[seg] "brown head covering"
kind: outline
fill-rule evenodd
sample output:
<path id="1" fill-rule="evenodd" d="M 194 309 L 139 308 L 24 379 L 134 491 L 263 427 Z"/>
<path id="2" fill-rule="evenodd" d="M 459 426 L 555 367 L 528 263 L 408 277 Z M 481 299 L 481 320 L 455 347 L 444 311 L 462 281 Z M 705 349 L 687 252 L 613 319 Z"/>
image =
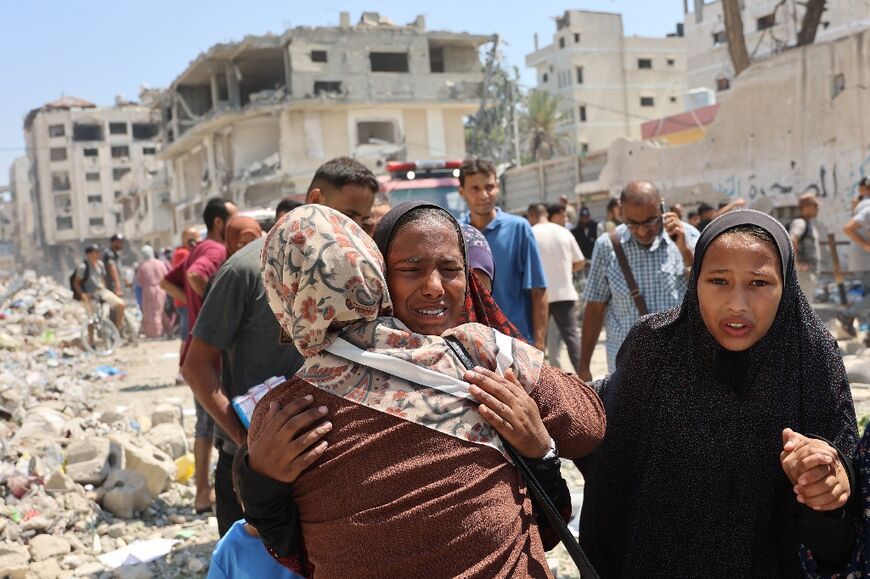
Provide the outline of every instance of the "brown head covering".
<path id="1" fill-rule="evenodd" d="M 231 256 L 241 248 L 240 243 L 244 234 L 248 233 L 253 235 L 254 239 L 261 237 L 263 232 L 258 222 L 251 217 L 237 216 L 230 220 L 226 228 L 225 240 L 228 256 Z"/>

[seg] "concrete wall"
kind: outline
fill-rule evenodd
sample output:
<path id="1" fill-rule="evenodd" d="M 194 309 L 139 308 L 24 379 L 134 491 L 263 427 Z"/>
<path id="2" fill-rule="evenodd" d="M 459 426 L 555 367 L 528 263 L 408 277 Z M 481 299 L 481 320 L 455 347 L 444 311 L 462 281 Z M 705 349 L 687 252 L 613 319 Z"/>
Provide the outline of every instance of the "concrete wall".
<path id="1" fill-rule="evenodd" d="M 793 210 L 799 195 L 807 191 L 815 192 L 821 199 L 820 221 L 829 231 L 839 232 L 850 215 L 850 202 L 856 193 L 858 180 L 870 173 L 870 92 L 865 88 L 870 82 L 870 31 L 790 51 L 755 64 L 742 74 L 732 86 L 732 94 L 722 105 L 704 140 L 694 144 L 662 149 L 639 142 L 620 140 L 612 145 L 598 184 L 615 196 L 626 182 L 636 179 L 648 179 L 656 183 L 671 204 L 723 201 L 743 197 L 751 207 L 777 214 L 786 214 Z M 833 90 L 835 76 L 843 74 L 846 89 L 837 94 Z"/>
<path id="2" fill-rule="evenodd" d="M 238 176 L 253 164 L 279 152 L 280 128 L 280 117 L 270 115 L 247 120 L 234 124 L 232 129 L 233 157 L 233 174 Z"/>

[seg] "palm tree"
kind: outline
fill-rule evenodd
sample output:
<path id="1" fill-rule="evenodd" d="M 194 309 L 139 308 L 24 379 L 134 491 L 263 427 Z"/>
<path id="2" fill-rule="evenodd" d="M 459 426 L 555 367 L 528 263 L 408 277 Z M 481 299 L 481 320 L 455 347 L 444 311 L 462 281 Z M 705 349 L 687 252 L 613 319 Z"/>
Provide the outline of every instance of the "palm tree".
<path id="1" fill-rule="evenodd" d="M 563 137 L 556 134 L 556 127 L 563 121 L 564 113 L 559 110 L 560 101 L 559 97 L 542 90 L 531 90 L 526 97 L 526 112 L 521 118 L 522 132 L 530 159 L 534 161 L 549 159 L 562 152 L 563 146 Z"/>

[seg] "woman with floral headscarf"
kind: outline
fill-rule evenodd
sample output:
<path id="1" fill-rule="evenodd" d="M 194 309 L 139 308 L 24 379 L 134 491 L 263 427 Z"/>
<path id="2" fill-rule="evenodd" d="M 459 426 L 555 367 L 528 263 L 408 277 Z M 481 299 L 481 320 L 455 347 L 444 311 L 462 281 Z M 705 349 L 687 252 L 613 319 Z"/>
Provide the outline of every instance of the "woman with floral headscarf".
<path id="1" fill-rule="evenodd" d="M 441 249 L 432 264 L 423 254 L 403 259 L 389 288 L 397 287 L 400 304 L 391 298 L 383 272 L 383 259 L 370 239 L 348 219 L 322 206 L 307 206 L 296 210 L 270 232 L 264 252 L 264 278 L 271 304 L 284 329 L 307 359 L 297 376 L 270 393 L 256 409 L 248 440 L 253 449 L 263 431 L 273 425 L 279 406 L 306 394 L 329 412 L 331 427 L 320 445 L 321 461 L 298 476 L 292 486 L 293 500 L 298 506 L 308 560 L 319 574 L 350 576 L 406 576 L 422 570 L 444 575 L 473 574 L 484 576 L 550 576 L 520 474 L 505 458 L 491 422 L 503 420 L 518 431 L 537 428 L 526 423 L 537 420 L 546 430 L 512 443 L 522 453 L 539 451 L 541 435 L 554 441 L 563 456 L 588 454 L 604 433 L 599 401 L 585 385 L 543 365 L 541 352 L 479 324 L 459 326 L 442 334 L 459 342 L 481 366 L 469 374 L 442 337 L 414 333 L 402 317 L 425 326 L 452 317 L 464 291 L 464 259 L 447 249 L 460 244 L 459 234 L 437 218 L 415 222 Z M 499 373 L 516 376 L 507 392 L 513 397 L 532 395 L 534 414 L 511 414 L 499 406 L 514 408 L 491 395 Z M 460 299 L 446 298 L 440 285 L 457 283 L 449 292 Z M 423 271 L 432 274 L 421 286 L 416 280 Z M 413 224 L 403 229 L 411 235 L 417 231 Z M 395 311 L 403 313 L 396 318 L 383 317 Z M 305 447 L 305 433 L 297 439 Z M 289 431 L 289 421 L 279 429 Z"/>

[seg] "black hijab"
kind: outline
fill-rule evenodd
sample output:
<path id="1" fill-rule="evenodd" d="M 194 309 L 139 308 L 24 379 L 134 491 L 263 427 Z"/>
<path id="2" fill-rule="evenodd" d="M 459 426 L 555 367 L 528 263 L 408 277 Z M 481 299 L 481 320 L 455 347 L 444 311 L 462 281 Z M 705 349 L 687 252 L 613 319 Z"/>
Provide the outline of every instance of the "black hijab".
<path id="1" fill-rule="evenodd" d="M 756 211 L 738 210 L 719 217 L 706 227 L 695 248 L 694 276 L 680 307 L 642 318 L 629 333 L 617 357 L 615 372 L 604 381 L 603 394 L 609 427 L 603 444 L 582 468 L 586 477 L 580 539 L 602 577 L 693 577 L 801 577 L 796 531 L 791 510 L 795 500 L 789 481 L 780 469 L 781 431 L 786 427 L 827 438 L 848 455 L 854 455 L 858 438 L 851 395 L 838 346 L 806 300 L 798 285 L 791 244 L 784 228 L 774 218 Z M 777 247 L 783 274 L 783 291 L 774 321 L 768 333 L 748 350 L 738 353 L 727 352 L 709 333 L 701 317 L 697 291 L 698 275 L 707 249 L 718 236 L 741 225 L 757 225 L 770 235 Z"/>

